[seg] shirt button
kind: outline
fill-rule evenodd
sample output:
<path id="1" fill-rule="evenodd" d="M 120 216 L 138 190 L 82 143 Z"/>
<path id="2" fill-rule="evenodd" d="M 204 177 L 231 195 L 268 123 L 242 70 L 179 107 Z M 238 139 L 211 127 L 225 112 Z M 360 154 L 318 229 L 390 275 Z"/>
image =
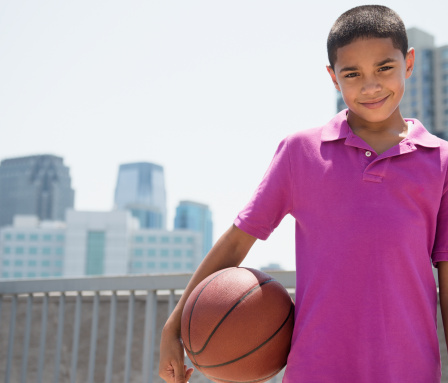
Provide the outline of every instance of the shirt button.
<path id="1" fill-rule="evenodd" d="M 369 157 L 372 155 L 371 151 L 366 151 L 365 154 L 368 158 Z"/>

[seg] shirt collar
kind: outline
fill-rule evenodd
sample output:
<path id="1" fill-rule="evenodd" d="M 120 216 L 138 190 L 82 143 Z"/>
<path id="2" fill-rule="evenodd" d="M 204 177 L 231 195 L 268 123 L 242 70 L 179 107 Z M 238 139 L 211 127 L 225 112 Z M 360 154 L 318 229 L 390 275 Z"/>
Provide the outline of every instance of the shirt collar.
<path id="1" fill-rule="evenodd" d="M 350 130 L 346 117 L 347 113 L 347 109 L 340 112 L 323 127 L 321 137 L 322 142 L 335 141 L 335 140 L 344 139 L 348 137 Z M 428 132 L 421 122 L 416 119 L 405 118 L 405 121 L 411 121 L 414 125 L 413 129 L 405 139 L 417 145 L 433 148 L 440 147 L 440 139 Z"/>

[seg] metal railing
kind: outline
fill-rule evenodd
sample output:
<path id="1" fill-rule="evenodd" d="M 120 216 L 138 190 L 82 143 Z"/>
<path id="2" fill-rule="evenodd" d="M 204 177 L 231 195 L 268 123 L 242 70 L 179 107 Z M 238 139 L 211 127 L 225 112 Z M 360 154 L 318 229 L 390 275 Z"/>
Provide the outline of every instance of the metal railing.
<path id="1" fill-rule="evenodd" d="M 151 383 L 157 380 L 158 346 L 156 339 L 167 316 L 173 309 L 180 292 L 186 285 L 192 274 L 174 274 L 113 277 L 92 277 L 68 279 L 22 280 L 0 282 L 0 362 L 4 364 L 4 383 L 33 381 L 38 382 L 87 382 L 102 381 L 109 383 L 114 381 L 133 382 Z M 287 288 L 291 289 L 295 287 L 295 272 L 270 272 L 270 274 Z M 102 353 L 106 355 L 104 370 L 98 375 L 98 355 L 99 329 L 105 334 L 106 350 Z M 127 306 L 126 330 L 124 334 L 117 322 L 117 306 Z M 69 368 L 61 378 L 61 358 L 65 353 L 70 355 Z M 100 314 L 101 306 L 108 306 L 108 326 L 107 333 Z M 49 327 L 50 304 L 54 305 L 55 329 Z M 40 324 L 36 324 L 32 306 L 41 305 L 40 314 Z M 22 338 L 22 352 L 17 355 L 14 351 L 19 338 Z M 35 350 L 32 361 L 30 355 L 30 338 L 35 339 Z M 117 341 L 124 344 L 124 355 L 118 354 L 116 348 Z M 158 305 L 162 301 L 168 305 L 164 313 L 158 313 Z M 49 369 L 48 354 L 50 350 L 53 355 L 53 367 Z M 81 378 L 79 368 L 79 357 L 85 359 Z M 136 323 L 136 315 L 142 316 L 143 328 Z M 53 345 L 48 345 L 49 335 L 53 335 L 56 330 Z M 80 352 L 80 340 L 86 344 L 84 353 Z M 81 335 L 81 327 L 87 327 L 86 320 L 90 329 Z M 85 305 L 89 307 L 88 313 L 92 318 L 85 318 Z M 141 358 L 141 366 L 136 369 L 135 360 Z M 65 325 L 67 321 L 72 322 L 70 332 Z M 29 368 L 33 366 L 33 379 L 30 379 Z M 74 310 L 68 318 L 68 304 Z M 7 350 L 3 363 L 1 351 Z M 24 311 L 21 316 L 17 313 L 20 308 Z M 16 379 L 11 380 L 14 371 Z M 64 352 L 69 347 L 71 351 Z"/>

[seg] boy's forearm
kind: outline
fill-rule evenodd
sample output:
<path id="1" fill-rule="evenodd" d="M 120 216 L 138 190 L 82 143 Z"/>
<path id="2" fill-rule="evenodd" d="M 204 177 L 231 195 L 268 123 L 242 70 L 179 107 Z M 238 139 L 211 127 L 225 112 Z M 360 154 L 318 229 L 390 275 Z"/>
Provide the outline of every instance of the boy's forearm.
<path id="1" fill-rule="evenodd" d="M 177 305 L 165 324 L 165 329 L 172 331 L 180 332 L 180 324 L 182 311 L 188 297 L 196 286 L 204 279 L 211 274 L 224 268 L 238 266 L 244 259 L 256 239 L 242 231 L 233 225 L 219 239 L 195 271 Z"/>

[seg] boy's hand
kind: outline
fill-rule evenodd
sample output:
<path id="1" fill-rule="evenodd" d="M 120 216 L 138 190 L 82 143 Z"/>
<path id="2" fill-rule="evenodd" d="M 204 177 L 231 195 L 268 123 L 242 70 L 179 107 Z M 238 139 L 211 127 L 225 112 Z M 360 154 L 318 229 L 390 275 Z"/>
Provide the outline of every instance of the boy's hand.
<path id="1" fill-rule="evenodd" d="M 187 383 L 195 369 L 192 368 L 187 369 L 187 367 L 184 363 L 184 351 L 181 339 L 176 335 L 165 328 L 162 332 L 162 336 L 160 348 L 159 376 L 168 383 Z"/>

